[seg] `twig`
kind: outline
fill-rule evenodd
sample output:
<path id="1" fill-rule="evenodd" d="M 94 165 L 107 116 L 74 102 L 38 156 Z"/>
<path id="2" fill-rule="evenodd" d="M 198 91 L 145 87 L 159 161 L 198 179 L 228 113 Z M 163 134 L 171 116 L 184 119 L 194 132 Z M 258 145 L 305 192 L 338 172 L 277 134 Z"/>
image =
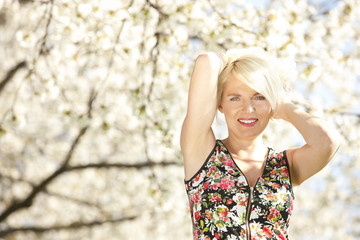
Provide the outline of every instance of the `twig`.
<path id="1" fill-rule="evenodd" d="M 0 94 L 2 91 L 5 87 L 19 70 L 26 67 L 27 65 L 26 61 L 24 60 L 18 63 L 12 68 L 8 71 L 5 77 L 1 80 L 0 85 Z"/>

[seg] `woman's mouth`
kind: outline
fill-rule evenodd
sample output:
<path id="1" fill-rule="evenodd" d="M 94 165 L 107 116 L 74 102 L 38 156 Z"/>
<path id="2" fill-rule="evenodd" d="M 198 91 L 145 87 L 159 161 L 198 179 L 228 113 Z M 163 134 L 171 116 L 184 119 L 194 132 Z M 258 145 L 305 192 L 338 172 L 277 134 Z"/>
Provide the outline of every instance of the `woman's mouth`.
<path id="1" fill-rule="evenodd" d="M 254 118 L 250 118 L 246 119 L 239 118 L 238 121 L 241 124 L 246 127 L 251 127 L 255 125 L 257 123 L 258 119 Z"/>

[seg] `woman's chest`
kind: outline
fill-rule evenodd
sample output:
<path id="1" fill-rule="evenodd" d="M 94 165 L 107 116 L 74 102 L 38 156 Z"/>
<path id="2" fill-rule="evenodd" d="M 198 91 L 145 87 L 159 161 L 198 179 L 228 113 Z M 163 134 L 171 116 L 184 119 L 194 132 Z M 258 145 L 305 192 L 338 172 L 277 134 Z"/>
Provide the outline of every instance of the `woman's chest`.
<path id="1" fill-rule="evenodd" d="M 254 161 L 248 160 L 250 161 L 238 160 L 234 160 L 239 169 L 246 179 L 249 185 L 249 186 L 254 187 L 259 178 L 263 175 L 264 171 L 265 163 L 265 161 Z"/>

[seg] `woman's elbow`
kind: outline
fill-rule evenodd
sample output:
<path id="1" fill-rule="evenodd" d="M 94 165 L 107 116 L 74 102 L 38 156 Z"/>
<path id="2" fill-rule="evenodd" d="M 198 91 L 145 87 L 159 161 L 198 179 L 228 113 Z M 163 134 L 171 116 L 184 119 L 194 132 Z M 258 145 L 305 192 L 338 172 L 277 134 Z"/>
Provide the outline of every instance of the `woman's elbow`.
<path id="1" fill-rule="evenodd" d="M 341 138 L 339 134 L 336 130 L 332 130 L 332 131 L 327 133 L 326 136 L 323 146 L 326 147 L 326 150 L 329 160 L 332 158 L 339 148 L 340 147 L 341 139 Z"/>

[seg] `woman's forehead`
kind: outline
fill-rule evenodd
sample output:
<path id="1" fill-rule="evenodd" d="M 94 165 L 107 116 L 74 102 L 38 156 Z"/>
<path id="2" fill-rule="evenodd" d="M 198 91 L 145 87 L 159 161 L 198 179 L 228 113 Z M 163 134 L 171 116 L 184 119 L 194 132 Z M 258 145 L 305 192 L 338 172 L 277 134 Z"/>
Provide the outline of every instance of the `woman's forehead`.
<path id="1" fill-rule="evenodd" d="M 246 93 L 250 93 L 254 94 L 259 92 L 256 91 L 247 84 L 246 84 L 244 80 L 241 80 L 236 77 L 232 75 L 230 75 L 224 87 L 224 93 L 228 94 L 232 92 L 236 93 L 238 94 L 242 92 Z"/>

